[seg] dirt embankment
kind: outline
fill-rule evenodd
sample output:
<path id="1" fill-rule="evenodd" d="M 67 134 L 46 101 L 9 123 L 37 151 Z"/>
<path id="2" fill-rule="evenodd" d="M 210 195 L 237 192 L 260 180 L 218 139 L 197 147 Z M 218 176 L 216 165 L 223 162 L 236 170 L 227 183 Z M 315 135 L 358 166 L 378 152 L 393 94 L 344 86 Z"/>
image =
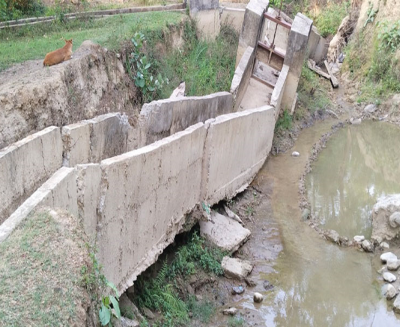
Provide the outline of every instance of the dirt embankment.
<path id="1" fill-rule="evenodd" d="M 124 112 L 131 116 L 138 113 L 137 96 L 137 90 L 125 71 L 122 60 L 118 58 L 116 54 L 89 41 L 85 41 L 80 48 L 73 53 L 73 59 L 55 66 L 43 67 L 42 60 L 29 61 L 15 66 L 5 71 L 0 74 L 0 149 L 25 137 L 30 134 L 52 125 L 60 126 L 91 118 L 97 115 L 112 112 Z"/>

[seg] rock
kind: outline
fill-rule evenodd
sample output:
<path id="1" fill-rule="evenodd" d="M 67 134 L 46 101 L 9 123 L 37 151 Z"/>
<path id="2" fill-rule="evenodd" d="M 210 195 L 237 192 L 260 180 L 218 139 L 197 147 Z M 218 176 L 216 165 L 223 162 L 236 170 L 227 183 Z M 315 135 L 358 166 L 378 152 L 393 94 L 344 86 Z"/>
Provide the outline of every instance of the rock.
<path id="1" fill-rule="evenodd" d="M 247 229 L 241 226 L 239 222 L 212 211 L 211 216 L 211 221 L 200 221 L 200 230 L 201 236 L 205 237 L 208 241 L 224 251 L 231 253 L 237 250 L 250 236 L 251 232 Z"/>
<path id="2" fill-rule="evenodd" d="M 181 81 L 181 82 L 178 86 L 172 93 L 170 97 L 170 99 L 181 98 L 185 96 L 185 90 L 186 86 L 184 81 Z"/>
<path id="3" fill-rule="evenodd" d="M 400 260 L 387 260 L 387 269 L 393 271 L 397 271 L 400 266 Z"/>
<path id="4" fill-rule="evenodd" d="M 400 296 L 397 296 L 393 304 L 393 309 L 396 313 L 400 313 Z"/>
<path id="5" fill-rule="evenodd" d="M 247 276 L 249 275 L 253 268 L 253 265 L 248 261 L 243 260 L 235 258 L 231 258 L 226 256 L 227 257 L 224 257 L 221 263 L 222 268 L 226 277 L 235 279 L 242 280 Z"/>
<path id="6" fill-rule="evenodd" d="M 397 260 L 397 256 L 391 252 L 387 252 L 383 253 L 380 257 L 380 261 L 381 259 L 382 263 L 385 263 L 390 260 L 392 261 Z"/>
<path id="7" fill-rule="evenodd" d="M 371 104 L 367 105 L 364 109 L 364 112 L 367 113 L 373 113 L 377 110 L 377 106 L 373 104 Z"/>
<path id="8" fill-rule="evenodd" d="M 396 227 L 400 226 L 400 212 L 394 212 L 394 213 L 390 215 L 389 219 L 389 223 L 392 228 L 398 228 Z"/>
<path id="9" fill-rule="evenodd" d="M 244 279 L 246 284 L 248 287 L 252 287 L 256 286 L 256 282 L 250 278 L 246 278 Z"/>
<path id="10" fill-rule="evenodd" d="M 201 295 L 196 295 L 196 300 L 200 302 L 204 299 L 203 298 Z"/>
<path id="11" fill-rule="evenodd" d="M 328 240 L 334 243 L 339 244 L 340 237 L 338 233 L 334 230 L 330 230 L 326 231 L 325 235 L 327 239 Z"/>
<path id="12" fill-rule="evenodd" d="M 292 151 L 292 156 L 295 157 L 299 157 L 300 155 L 300 153 L 296 151 L 294 151 L 293 153 Z"/>
<path id="13" fill-rule="evenodd" d="M 361 235 L 359 235 L 361 236 L 357 235 L 355 236 L 354 236 L 353 240 L 358 243 L 360 243 L 364 241 L 365 239 L 365 237 Z"/>
<path id="14" fill-rule="evenodd" d="M 382 243 L 383 240 L 382 237 L 378 236 L 371 236 L 371 240 L 372 240 L 374 244 L 378 244 Z"/>
<path id="15" fill-rule="evenodd" d="M 373 206 L 372 213 L 372 232 L 371 239 L 375 239 L 380 240 L 379 245 L 383 240 L 389 241 L 398 236 L 400 236 L 400 226 L 399 222 L 400 204 L 400 194 L 395 194 L 379 198 L 378 202 Z"/>
<path id="16" fill-rule="evenodd" d="M 383 276 L 382 274 L 384 280 L 390 283 L 391 283 L 397 280 L 396 276 L 389 272 L 385 272 L 384 274 L 383 272 Z"/>
<path id="17" fill-rule="evenodd" d="M 345 57 L 344 53 L 340 53 L 338 57 L 338 61 L 339 63 L 343 63 Z"/>
<path id="18" fill-rule="evenodd" d="M 129 319 L 125 317 L 121 317 L 119 320 L 114 318 L 113 318 L 112 322 L 112 326 L 117 327 L 139 327 L 140 325 L 140 323 L 138 321 Z"/>
<path id="19" fill-rule="evenodd" d="M 362 124 L 360 123 L 362 122 L 361 118 L 357 118 L 359 119 L 350 120 L 351 124 L 356 125 Z"/>
<path id="20" fill-rule="evenodd" d="M 369 241 L 368 240 L 364 240 L 361 244 L 361 245 L 364 250 L 364 251 L 369 252 L 373 252 L 374 248 L 373 244 Z"/>
<path id="21" fill-rule="evenodd" d="M 131 316 L 131 315 L 135 316 L 138 320 L 143 320 L 144 318 L 138 309 L 125 293 L 124 293 L 120 296 L 119 300 L 119 304 L 120 308 L 122 314 L 126 316 Z"/>
<path id="22" fill-rule="evenodd" d="M 238 222 L 242 225 L 244 225 L 243 222 L 237 214 L 236 214 L 225 205 L 224 206 L 225 212 L 227 213 L 228 217 L 237 221 Z"/>
<path id="23" fill-rule="evenodd" d="M 239 309 L 232 307 L 228 309 L 225 309 L 221 312 L 225 315 L 230 315 L 232 316 L 237 315 L 235 314 L 239 311 L 237 310 Z"/>
<path id="24" fill-rule="evenodd" d="M 397 292 L 395 288 L 392 284 L 385 284 L 383 288 L 383 292 L 385 297 L 389 300 L 395 297 L 397 293 Z"/>
<path id="25" fill-rule="evenodd" d="M 380 244 L 380 248 L 386 250 L 384 249 L 389 249 L 390 247 L 388 243 L 387 242 L 383 242 L 381 243 Z"/>
<path id="26" fill-rule="evenodd" d="M 232 294 L 234 295 L 238 294 L 242 294 L 244 291 L 245 290 L 243 286 L 238 286 L 236 287 L 232 287 Z"/>
<path id="27" fill-rule="evenodd" d="M 263 300 L 263 295 L 261 293 L 255 292 L 253 298 L 254 302 L 259 303 L 261 303 Z"/>
<path id="28" fill-rule="evenodd" d="M 309 219 L 310 214 L 310 210 L 306 208 L 306 209 L 303 210 L 302 215 L 302 220 L 305 221 L 305 220 Z"/>
<path id="29" fill-rule="evenodd" d="M 264 289 L 268 291 L 273 289 L 275 287 L 268 281 L 266 279 L 263 283 L 263 285 Z"/>
<path id="30" fill-rule="evenodd" d="M 153 312 L 149 309 L 147 307 L 143 307 L 142 310 L 143 314 L 146 318 L 151 319 L 151 320 L 155 318 L 155 316 Z"/>

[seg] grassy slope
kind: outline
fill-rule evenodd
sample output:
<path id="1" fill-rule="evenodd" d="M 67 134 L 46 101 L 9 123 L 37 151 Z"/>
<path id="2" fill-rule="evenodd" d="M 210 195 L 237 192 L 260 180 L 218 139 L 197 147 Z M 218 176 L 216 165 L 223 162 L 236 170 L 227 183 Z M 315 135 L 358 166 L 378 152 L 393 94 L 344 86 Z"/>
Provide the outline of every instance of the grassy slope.
<path id="1" fill-rule="evenodd" d="M 65 25 L 58 23 L 43 25 L 34 25 L 28 28 L 23 28 L 12 32 L 9 30 L 0 32 L 0 71 L 14 64 L 33 59 L 39 59 L 44 58 L 45 54 L 64 45 L 62 38 L 73 39 L 74 49 L 78 48 L 84 40 L 91 40 L 111 49 L 117 49 L 123 39 L 129 39 L 135 32 L 140 30 L 144 32 L 161 29 L 168 24 L 175 24 L 182 20 L 183 14 L 175 12 L 151 12 L 149 13 L 140 13 L 114 16 L 97 20 L 81 21 L 72 21 Z"/>
<path id="2" fill-rule="evenodd" d="M 85 292 L 80 285 L 81 273 L 81 266 L 85 263 L 86 250 L 81 234 L 76 222 L 69 216 L 64 216 L 61 221 L 57 221 L 47 212 L 41 212 L 28 219 L 17 228 L 0 246 L 0 300 L 2 304 L 0 308 L 0 326 L 65 326 L 79 325 L 85 317 L 84 310 L 82 316 L 82 302 Z"/>

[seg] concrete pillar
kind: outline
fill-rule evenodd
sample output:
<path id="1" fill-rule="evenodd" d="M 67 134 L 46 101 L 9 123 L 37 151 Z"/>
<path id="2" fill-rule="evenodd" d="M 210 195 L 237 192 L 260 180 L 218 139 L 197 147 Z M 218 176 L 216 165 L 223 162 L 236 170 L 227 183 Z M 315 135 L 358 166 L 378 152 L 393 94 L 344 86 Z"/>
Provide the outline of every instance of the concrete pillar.
<path id="1" fill-rule="evenodd" d="M 246 7 L 244 18 L 240 35 L 238 48 L 236 60 L 236 68 L 239 63 L 242 57 L 248 46 L 255 48 L 257 43 L 259 39 L 260 32 L 263 26 L 263 22 L 264 20 L 263 15 L 265 11 L 269 4 L 269 0 L 251 0 Z"/>
<path id="2" fill-rule="evenodd" d="M 282 100 L 282 108 L 290 111 L 292 115 L 297 99 L 297 93 L 296 93 L 302 69 L 307 52 L 307 46 L 310 33 L 313 24 L 312 20 L 302 14 L 298 13 L 294 20 L 289 34 L 288 45 L 284 62 L 284 65 L 289 66 L 288 78 Z"/>
<path id="3" fill-rule="evenodd" d="M 196 20 L 197 22 L 198 29 L 200 33 L 199 37 L 205 39 L 214 39 L 219 34 L 220 30 L 220 23 L 219 4 L 219 0 L 189 0 L 190 16 Z"/>

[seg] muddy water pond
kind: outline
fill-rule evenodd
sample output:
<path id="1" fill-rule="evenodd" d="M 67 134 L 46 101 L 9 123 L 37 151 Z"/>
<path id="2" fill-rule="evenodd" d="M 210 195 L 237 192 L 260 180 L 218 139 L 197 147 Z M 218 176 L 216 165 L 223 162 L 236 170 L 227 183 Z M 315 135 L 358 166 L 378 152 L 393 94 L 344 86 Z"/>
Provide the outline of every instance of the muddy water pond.
<path id="1" fill-rule="evenodd" d="M 360 125 L 353 125 L 343 128 L 328 142 L 327 147 L 323 150 L 314 164 L 312 172 L 307 176 L 306 185 L 308 192 L 308 196 L 314 215 L 321 223 L 323 228 L 336 230 L 340 235 L 352 238 L 356 235 L 363 235 L 368 239 L 371 234 L 371 211 L 378 198 L 387 194 L 400 193 L 400 155 L 398 141 L 400 137 L 400 129 L 396 126 L 387 123 L 375 122 L 365 122 Z"/>
<path id="2" fill-rule="evenodd" d="M 303 172 L 313 145 L 322 134 L 330 130 L 331 122 L 324 122 L 302 132 L 293 149 L 300 153 L 300 157 L 294 158 L 288 153 L 269 158 L 253 183 L 254 187 L 266 194 L 268 199 L 255 209 L 255 216 L 251 239 L 244 247 L 245 254 L 256 264 L 250 277 L 258 283 L 254 288 L 248 288 L 243 295 L 233 297 L 225 306 L 236 306 L 242 313 L 247 325 L 256 326 L 400 326 L 400 319 L 394 313 L 380 291 L 382 283 L 378 279 L 377 271 L 380 267 L 374 255 L 360 252 L 352 248 L 342 248 L 324 240 L 302 220 L 298 204 L 299 198 L 298 191 L 299 179 Z M 335 204 L 339 202 L 344 213 L 345 205 L 333 185 L 341 185 L 335 173 L 353 181 L 360 181 L 360 185 L 352 187 L 345 181 L 342 190 L 346 190 L 347 202 L 349 193 L 365 198 L 397 190 L 399 186 L 393 180 L 399 181 L 399 161 L 392 156 L 398 131 L 387 125 L 383 129 L 374 123 L 344 129 L 331 140 L 332 145 L 323 150 L 318 164 L 326 163 L 330 168 L 324 168 L 330 177 L 323 175 L 322 171 L 315 169 L 309 182 L 312 187 L 310 195 L 319 199 L 322 214 L 329 212 L 329 205 L 336 209 Z M 357 224 L 350 223 L 347 233 L 367 233 L 368 225 L 361 219 Z M 323 194 L 318 193 L 318 184 L 329 184 L 327 192 L 332 192 L 331 199 L 322 200 Z M 264 296 L 263 304 L 255 304 L 252 298 L 253 292 L 261 292 Z M 355 212 L 369 211 L 370 201 L 359 208 L 354 207 Z M 272 290 L 264 290 L 263 283 L 267 280 L 275 286 Z M 223 326 L 218 318 L 210 325 Z M 382 168 L 382 161 L 388 165 L 387 169 Z"/>

